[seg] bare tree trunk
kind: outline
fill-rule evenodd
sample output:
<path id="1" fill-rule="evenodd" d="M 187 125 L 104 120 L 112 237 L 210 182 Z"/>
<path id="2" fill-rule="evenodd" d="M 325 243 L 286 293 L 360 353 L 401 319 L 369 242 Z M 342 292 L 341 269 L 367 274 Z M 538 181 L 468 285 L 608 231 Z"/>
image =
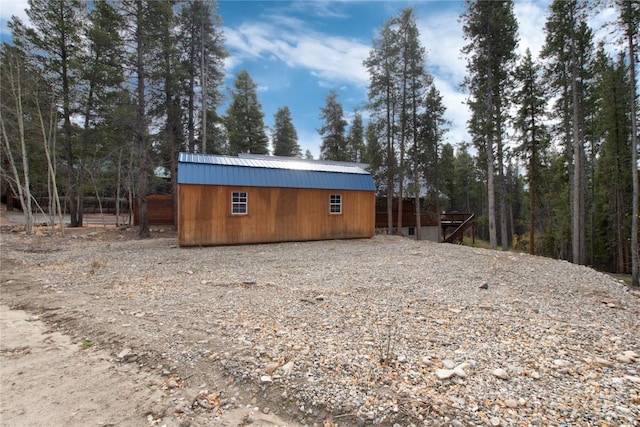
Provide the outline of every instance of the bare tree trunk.
<path id="1" fill-rule="evenodd" d="M 58 190 L 54 165 L 49 147 L 50 141 L 55 138 L 55 111 L 51 112 L 49 121 L 50 125 L 48 130 L 45 125 L 43 115 L 37 97 L 35 98 L 36 104 L 43 139 L 43 143 L 45 154 L 47 161 L 48 175 L 48 179 L 51 183 L 51 187 L 49 193 L 50 206 L 49 211 L 50 216 L 51 216 L 52 228 L 54 228 L 55 223 L 54 220 L 56 212 L 58 215 L 61 234 L 64 234 L 63 217 Z"/>
<path id="2" fill-rule="evenodd" d="M 150 231 L 148 221 L 148 209 L 146 196 L 148 191 L 148 178 L 147 174 L 148 162 L 148 133 L 146 119 L 146 108 L 145 89 L 146 77 L 144 61 L 145 42 L 143 34 L 145 23 L 143 17 L 143 4 L 142 0 L 138 0 L 137 7 L 136 40 L 137 44 L 136 49 L 137 97 L 137 116 L 136 120 L 139 162 L 138 194 L 139 232 L 138 234 L 140 238 L 146 238 L 150 237 Z"/>
<path id="3" fill-rule="evenodd" d="M 207 74 L 205 66 L 206 65 L 205 56 L 205 51 L 204 28 L 201 28 L 201 59 L 200 63 L 201 73 L 201 110 L 202 121 L 201 130 L 201 152 L 206 154 L 207 150 L 207 93 L 206 89 L 207 85 Z"/>
<path id="4" fill-rule="evenodd" d="M 418 154 L 414 153 L 413 170 L 413 177 L 415 188 L 415 205 L 416 227 L 416 240 L 422 240 L 421 211 L 420 188 L 419 175 L 418 166 L 417 155 Z"/>
<path id="5" fill-rule="evenodd" d="M 486 138 L 487 169 L 488 203 L 489 229 L 490 249 L 497 250 L 497 244 L 496 221 L 495 198 L 495 184 L 494 180 L 495 174 L 494 156 L 493 149 L 493 133 L 492 129 L 493 123 L 493 113 L 494 109 L 492 88 L 493 82 L 492 72 L 490 71 L 488 76 L 487 91 L 485 95 L 485 104 L 486 110 L 485 114 Z"/>
<path id="6" fill-rule="evenodd" d="M 537 189 L 537 153 L 536 130 L 535 112 L 532 108 L 531 113 L 532 117 L 531 156 L 529 165 L 530 177 L 530 213 L 529 220 L 530 224 L 529 243 L 529 254 L 534 255 L 535 253 L 535 231 L 536 221 Z"/>
<path id="7" fill-rule="evenodd" d="M 393 208 L 394 179 L 395 150 L 394 143 L 393 130 L 394 126 L 392 122 L 395 118 L 395 112 L 393 109 L 393 103 L 391 97 L 391 90 L 388 86 L 386 89 L 386 115 L 387 157 L 386 161 L 387 165 L 387 204 L 388 226 L 388 234 L 393 234 L 393 216 L 392 212 Z"/>
<path id="8" fill-rule="evenodd" d="M 115 201 L 116 226 L 120 226 L 120 199 L 121 179 L 122 149 L 120 149 L 118 157 L 117 178 L 116 186 Z"/>
<path id="9" fill-rule="evenodd" d="M 15 114 L 17 122 L 20 144 L 22 169 L 22 178 L 17 169 L 6 130 L 5 119 L 0 110 L 0 125 L 2 129 L 2 138 L 4 142 L 3 146 L 6 152 L 6 157 L 8 161 L 15 181 L 15 185 L 22 207 L 25 219 L 25 230 L 28 235 L 32 234 L 33 228 L 33 215 L 31 201 L 29 170 L 29 163 L 26 148 L 23 105 L 21 66 L 17 61 L 13 62 L 12 58 L 9 58 L 9 65 L 10 70 L 7 76 L 9 85 L 15 105 Z"/>
<path id="10" fill-rule="evenodd" d="M 582 256 L 583 251 L 582 230 L 583 225 L 581 219 L 583 214 L 582 209 L 583 204 L 582 177 L 584 168 L 583 163 L 583 151 L 580 128 L 580 114 L 578 90 L 577 61 L 577 54 L 575 48 L 575 40 L 572 40 L 571 51 L 572 58 L 571 62 L 572 72 L 571 70 L 573 109 L 573 121 L 572 125 L 573 133 L 573 149 L 574 167 L 572 180 L 573 184 L 572 213 L 572 249 L 573 263 L 580 264 L 584 264 L 584 260 Z"/>
<path id="11" fill-rule="evenodd" d="M 640 256 L 638 246 L 638 239 L 639 229 L 638 225 L 640 213 L 639 210 L 639 189 L 638 164 L 637 115 L 635 99 L 636 90 L 635 71 L 635 62 L 636 55 L 633 38 L 634 34 L 631 16 L 632 14 L 631 1 L 626 2 L 627 14 L 627 34 L 630 64 L 631 122 L 632 126 L 631 139 L 632 161 L 632 192 L 633 196 L 632 207 L 631 254 L 632 276 L 632 286 L 636 287 L 640 286 L 639 278 L 640 272 Z"/>
<path id="12" fill-rule="evenodd" d="M 504 173 L 504 169 L 503 148 L 502 137 L 498 135 L 497 145 L 498 163 L 498 176 L 500 188 L 500 199 L 499 204 L 500 216 L 501 238 L 501 246 L 503 251 L 507 251 L 509 247 L 509 241 L 507 221 L 507 209 L 506 205 L 507 191 L 506 183 Z"/>

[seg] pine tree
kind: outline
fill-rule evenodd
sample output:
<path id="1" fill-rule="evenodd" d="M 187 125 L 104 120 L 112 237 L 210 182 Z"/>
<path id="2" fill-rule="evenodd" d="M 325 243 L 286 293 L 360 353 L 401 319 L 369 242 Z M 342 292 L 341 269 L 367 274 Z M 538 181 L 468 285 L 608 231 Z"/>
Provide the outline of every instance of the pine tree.
<path id="1" fill-rule="evenodd" d="M 325 160 L 344 161 L 350 161 L 349 153 L 345 131 L 347 123 L 343 116 L 343 107 L 337 100 L 337 91 L 331 90 L 327 97 L 325 106 L 321 108 L 320 120 L 323 120 L 323 126 L 318 131 L 322 139 L 321 150 L 321 159 Z"/>
<path id="2" fill-rule="evenodd" d="M 268 141 L 263 120 L 264 116 L 261 105 L 258 100 L 257 95 L 257 87 L 246 70 L 242 70 L 238 74 L 234 83 L 234 90 L 232 90 L 232 101 L 226 113 L 224 121 L 227 129 L 229 140 L 229 148 L 230 154 L 235 155 L 239 153 L 268 154 Z"/>
<path id="3" fill-rule="evenodd" d="M 541 81 L 541 68 L 533 61 L 530 50 L 527 49 L 525 56 L 515 72 L 515 76 L 519 86 L 514 98 L 515 102 L 518 106 L 518 110 L 514 125 L 520 136 L 520 144 L 516 149 L 516 153 L 527 162 L 527 172 L 529 187 L 529 253 L 535 255 L 536 211 L 539 204 L 538 192 L 541 164 L 545 158 L 549 140 L 548 132 L 544 124 L 546 99 Z"/>
<path id="4" fill-rule="evenodd" d="M 301 150 L 298 142 L 298 138 L 296 130 L 293 124 L 289 107 L 285 106 L 278 109 L 274 115 L 274 127 L 272 135 L 273 153 L 276 156 L 301 157 Z"/>
<path id="5" fill-rule="evenodd" d="M 80 56 L 83 46 L 81 35 L 84 27 L 84 4 L 78 0 L 29 0 L 29 7 L 26 11 L 33 27 L 26 29 L 26 36 L 31 45 L 37 50 L 36 57 L 40 65 L 52 79 L 52 86 L 58 89 L 58 98 L 61 104 L 60 108 L 62 115 L 62 131 L 61 138 L 64 149 L 64 158 L 66 166 L 67 187 L 66 192 L 70 217 L 70 224 L 73 228 L 82 226 L 82 200 L 78 200 L 77 159 L 75 145 L 76 137 L 71 119 L 78 106 L 77 93 L 77 87 L 79 76 L 79 69 L 81 65 Z"/>
<path id="6" fill-rule="evenodd" d="M 229 55 L 224 46 L 224 37 L 219 28 L 222 23 L 221 17 L 216 13 L 217 5 L 216 0 L 189 0 L 179 11 L 178 45 L 184 54 L 182 67 L 186 80 L 186 94 L 187 149 L 191 152 L 195 151 L 198 138 L 199 140 L 199 151 L 204 152 L 220 152 L 224 151 L 219 133 L 216 129 L 223 122 L 216 112 L 223 99 L 220 89 L 223 83 L 224 74 L 223 70 L 224 66 L 223 61 Z M 196 116 L 200 114 L 200 132 L 197 136 Z"/>
<path id="7" fill-rule="evenodd" d="M 114 147 L 122 141 L 117 138 L 105 138 L 102 127 L 117 100 L 117 94 L 125 80 L 122 65 L 124 61 L 124 44 L 119 32 L 123 26 L 122 18 L 108 1 L 96 1 L 88 15 L 86 31 L 87 49 L 82 61 L 81 76 L 83 87 L 79 97 L 84 118 L 80 139 L 78 183 L 78 198 L 82 207 L 85 193 L 90 188 L 95 190 L 95 175 L 108 172 L 102 165 L 109 152 L 117 151 Z M 86 185 L 86 174 L 92 178 L 93 185 Z M 82 209 L 78 215 L 82 219 Z"/>
<path id="8" fill-rule="evenodd" d="M 163 103 L 163 98 L 157 98 L 165 93 L 159 86 L 157 70 L 162 67 L 158 64 L 162 59 L 161 49 L 165 27 L 171 21 L 167 15 L 171 13 L 162 2 L 147 2 L 140 0 L 122 0 L 117 3 L 118 10 L 125 23 L 123 35 L 129 54 L 127 58 L 127 65 L 132 72 L 132 77 L 127 80 L 129 84 L 136 111 L 134 120 L 132 124 L 133 135 L 135 139 L 134 148 L 138 160 L 137 165 L 137 201 L 139 217 L 139 238 L 150 238 L 147 202 L 146 197 L 149 191 L 149 181 L 151 173 L 150 163 L 152 148 L 152 139 L 150 133 L 150 128 L 155 108 Z"/>
<path id="9" fill-rule="evenodd" d="M 472 110 L 472 118 L 468 125 L 476 143 L 482 145 L 487 161 L 489 233 L 491 249 L 497 249 L 495 194 L 495 157 L 494 148 L 498 147 L 498 172 L 502 178 L 501 149 L 503 126 L 506 121 L 507 101 L 504 90 L 509 81 L 509 72 L 515 59 L 515 48 L 517 44 L 517 24 L 513 11 L 513 3 L 509 1 L 483 1 L 467 2 L 467 9 L 462 15 L 464 35 L 468 43 L 462 51 L 469 56 L 467 67 L 469 75 L 464 84 L 471 93 L 469 104 Z"/>
<path id="10" fill-rule="evenodd" d="M 631 127 L 630 118 L 628 114 L 629 99 L 627 72 L 624 55 L 620 55 L 616 64 L 601 50 L 598 55 L 600 64 L 599 77 L 596 85 L 599 101 L 598 128 L 601 144 L 598 151 L 596 167 L 596 192 L 598 199 L 597 208 L 598 218 L 596 222 L 598 230 L 597 235 L 602 236 L 599 240 L 607 242 L 597 242 L 597 259 L 592 260 L 595 266 L 619 273 L 626 272 L 631 259 L 628 243 L 630 237 L 628 220 L 632 212 L 630 201 L 632 197 L 631 146 L 630 141 Z"/>
<path id="11" fill-rule="evenodd" d="M 383 187 L 385 176 L 385 172 L 384 167 L 385 163 L 384 158 L 384 150 L 380 141 L 382 137 L 380 130 L 381 126 L 377 122 L 370 121 L 367 126 L 365 134 L 366 146 L 363 155 L 362 162 L 368 165 L 367 170 L 371 173 L 377 188 L 379 190 Z"/>
<path id="12" fill-rule="evenodd" d="M 588 115 L 589 83 L 592 66 L 590 62 L 593 56 L 592 33 L 586 23 L 586 2 L 577 0 L 554 0 L 550 7 L 550 13 L 545 24 L 546 40 L 541 55 L 546 61 L 545 78 L 548 82 L 553 93 L 559 95 L 554 110 L 560 124 L 555 130 L 555 134 L 564 148 L 568 169 L 571 229 L 572 262 L 580 264 L 586 263 L 586 227 L 585 223 L 586 207 L 585 181 L 586 161 L 584 146 L 587 132 L 585 119 Z"/>
<path id="13" fill-rule="evenodd" d="M 384 135 L 384 152 L 386 181 L 385 186 L 387 202 L 388 232 L 391 233 L 393 229 L 393 221 L 392 208 L 397 161 L 396 154 L 396 135 L 398 92 L 396 87 L 399 68 L 398 56 L 400 51 L 400 46 L 394 20 L 389 20 L 383 26 L 379 33 L 379 37 L 374 40 L 368 58 L 363 62 L 369 73 L 368 107 L 371 112 L 372 119 L 378 123 Z"/>
<path id="14" fill-rule="evenodd" d="M 631 248 L 631 262 L 632 286 L 640 288 L 640 253 L 638 240 L 640 232 L 639 228 L 640 214 L 639 206 L 640 200 L 640 182 L 638 174 L 638 133 L 636 97 L 630 96 L 629 113 L 631 120 L 631 149 L 632 191 Z M 620 11 L 619 23 L 624 30 L 627 48 L 627 55 L 629 62 L 629 89 L 631 94 L 637 93 L 636 76 L 636 64 L 640 42 L 640 3 L 627 0 L 618 0 L 616 3 Z"/>
<path id="15" fill-rule="evenodd" d="M 347 138 L 348 148 L 350 156 L 350 160 L 354 162 L 362 162 L 363 160 L 365 146 L 364 139 L 364 129 L 362 115 L 356 110 L 353 117 Z"/>
<path id="16" fill-rule="evenodd" d="M 422 113 L 418 116 L 416 126 L 418 133 L 414 141 L 414 146 L 412 150 L 412 156 L 414 160 L 414 172 L 420 174 L 414 178 L 414 183 L 419 184 L 419 177 L 423 178 L 426 183 L 430 202 L 435 206 L 435 212 L 440 212 L 440 193 L 443 189 L 443 171 L 451 171 L 448 167 L 441 164 L 441 148 L 449 123 L 444 117 L 446 110 L 443 101 L 443 97 L 433 84 L 429 76 L 427 84 L 428 88 L 422 106 Z M 438 230 L 440 230 L 438 214 Z M 450 153 L 453 154 L 453 148 Z"/>

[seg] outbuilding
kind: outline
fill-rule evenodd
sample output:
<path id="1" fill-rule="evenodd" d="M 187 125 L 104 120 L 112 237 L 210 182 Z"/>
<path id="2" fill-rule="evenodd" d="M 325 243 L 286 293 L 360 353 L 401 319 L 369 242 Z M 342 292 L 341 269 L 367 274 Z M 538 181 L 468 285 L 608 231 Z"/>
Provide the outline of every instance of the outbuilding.
<path id="1" fill-rule="evenodd" d="M 198 246 L 357 238 L 371 238 L 375 232 L 375 185 L 372 177 L 361 164 L 317 161 L 282 157 L 246 155 L 239 157 L 186 153 L 179 153 L 178 169 L 178 242 L 180 246 Z"/>

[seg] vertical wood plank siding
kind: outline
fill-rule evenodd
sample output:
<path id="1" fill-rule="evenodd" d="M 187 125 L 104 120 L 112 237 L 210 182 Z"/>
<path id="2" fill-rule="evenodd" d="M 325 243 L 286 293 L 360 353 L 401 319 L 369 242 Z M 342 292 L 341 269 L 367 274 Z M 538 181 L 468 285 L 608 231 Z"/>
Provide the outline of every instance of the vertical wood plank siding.
<path id="1" fill-rule="evenodd" d="M 375 193 L 370 191 L 308 189 L 180 184 L 178 191 L 178 241 L 180 246 L 199 246 L 312 240 L 355 238 L 371 238 L 375 231 Z M 246 192 L 248 197 L 248 215 L 232 215 L 231 210 L 231 192 Z M 329 214 L 330 194 L 342 194 L 342 214 Z"/>

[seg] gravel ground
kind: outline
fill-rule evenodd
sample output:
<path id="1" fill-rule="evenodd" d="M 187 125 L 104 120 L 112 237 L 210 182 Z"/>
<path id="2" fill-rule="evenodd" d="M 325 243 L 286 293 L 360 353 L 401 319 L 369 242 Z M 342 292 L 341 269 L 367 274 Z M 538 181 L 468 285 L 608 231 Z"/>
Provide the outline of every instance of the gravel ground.
<path id="1" fill-rule="evenodd" d="M 127 363 L 163 378 L 168 407 L 156 409 L 158 420 L 170 413 L 184 425 L 210 425 L 223 413 L 251 404 L 288 421 L 289 425 L 354 426 L 366 425 L 501 426 L 640 426 L 640 294 L 608 276 L 588 268 L 546 258 L 384 236 L 371 239 L 202 248 L 179 248 L 174 235 L 154 230 L 152 239 L 136 240 L 133 232 L 101 228 L 63 237 L 31 236 L 6 232 L 0 236 L 2 303 L 26 310 L 77 339 L 89 341 L 112 355 L 114 363 Z"/>

